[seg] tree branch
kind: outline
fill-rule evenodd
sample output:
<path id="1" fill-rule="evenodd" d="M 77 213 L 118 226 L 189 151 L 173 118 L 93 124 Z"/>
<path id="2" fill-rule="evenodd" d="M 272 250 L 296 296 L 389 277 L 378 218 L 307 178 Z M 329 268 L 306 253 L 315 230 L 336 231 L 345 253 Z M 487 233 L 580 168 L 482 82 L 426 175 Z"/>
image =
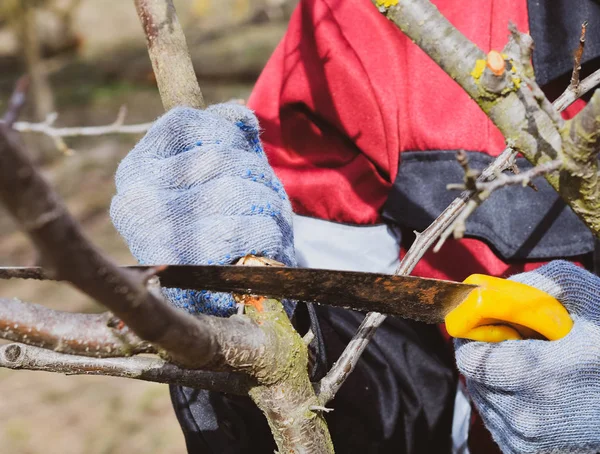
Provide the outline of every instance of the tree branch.
<path id="1" fill-rule="evenodd" d="M 29 85 L 30 85 L 29 76 L 21 76 L 17 82 L 8 104 L 8 108 L 2 120 L 6 124 L 10 127 L 13 126 L 21 112 L 26 102 L 26 95 Z"/>
<path id="2" fill-rule="evenodd" d="M 147 47 L 163 104 L 166 111 L 177 106 L 188 106 L 200 109 L 204 107 L 204 101 L 191 60 L 183 31 L 178 19 L 172 0 L 133 0 L 147 40 Z"/>
<path id="3" fill-rule="evenodd" d="M 488 59 L 479 48 L 452 26 L 428 0 L 404 0 L 384 9 L 384 14 L 402 30 L 469 94 L 503 134 L 509 145 L 519 151 L 535 166 L 558 158 L 563 148 L 561 130 L 564 123 L 535 82 L 530 71 L 531 65 L 523 46 L 514 46 L 515 41 L 525 42 L 527 37 L 513 29 L 513 35 L 505 49 L 509 53 L 511 70 L 505 69 L 502 74 L 494 74 L 490 67 Z M 550 172 L 545 175 L 546 179 L 569 204 L 577 215 L 588 225 L 595 235 L 600 237 L 598 213 L 588 209 L 582 195 L 578 196 L 567 188 L 560 188 L 565 183 L 564 172 Z M 377 6 L 381 0 L 372 0 Z M 518 55 L 512 51 L 520 48 Z"/>
<path id="4" fill-rule="evenodd" d="M 44 122 L 37 123 L 25 122 L 21 121 L 13 123 L 13 128 L 20 132 L 35 133 L 44 135 L 53 139 L 58 150 L 66 154 L 72 151 L 66 144 L 63 139 L 67 137 L 96 136 L 114 134 L 142 134 L 146 132 L 153 123 L 152 122 L 139 124 L 125 125 L 124 121 L 126 113 L 126 109 L 124 105 L 119 111 L 117 117 L 114 122 L 108 125 L 100 126 L 76 127 L 66 127 L 58 128 L 53 126 L 59 114 L 55 113 L 49 114 Z"/>
<path id="5" fill-rule="evenodd" d="M 86 356 L 107 357 L 119 357 L 142 353 L 155 353 L 154 349 L 149 343 L 142 340 L 133 333 L 129 328 L 110 313 L 94 314 L 77 314 L 53 310 L 37 304 L 25 303 L 17 299 L 0 299 L 0 338 L 20 342 L 64 353 Z"/>
<path id="6" fill-rule="evenodd" d="M 596 87 L 600 84 L 600 69 L 594 72 L 579 83 L 579 88 L 577 91 L 571 90 L 569 86 L 554 102 L 553 104 L 556 110 L 560 112 L 565 109 L 577 99 Z"/>
<path id="7" fill-rule="evenodd" d="M 152 357 L 104 358 L 93 358 L 55 352 L 43 348 L 22 344 L 14 343 L 0 346 L 0 367 L 61 373 L 69 375 L 103 375 L 185 386 L 240 395 L 246 395 L 253 383 L 251 379 L 245 374 L 200 371 L 181 368 L 160 358 Z"/>

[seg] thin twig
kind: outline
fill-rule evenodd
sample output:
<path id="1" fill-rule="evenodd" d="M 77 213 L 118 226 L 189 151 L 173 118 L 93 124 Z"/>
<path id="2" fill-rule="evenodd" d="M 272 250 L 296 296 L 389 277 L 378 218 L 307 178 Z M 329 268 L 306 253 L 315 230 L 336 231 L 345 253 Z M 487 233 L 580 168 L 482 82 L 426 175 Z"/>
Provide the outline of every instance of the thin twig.
<path id="1" fill-rule="evenodd" d="M 491 194 L 494 191 L 503 187 L 513 185 L 528 185 L 532 179 L 557 170 L 561 167 L 562 161 L 558 159 L 556 160 L 550 161 L 514 175 L 510 175 L 503 173 L 497 175 L 494 180 L 485 182 L 476 182 L 476 190 L 480 192 L 484 191 Z"/>
<path id="2" fill-rule="evenodd" d="M 55 113 L 49 115 L 44 122 L 38 123 L 22 122 L 22 121 L 14 123 L 13 128 L 20 132 L 30 132 L 42 134 L 54 138 L 58 137 L 63 138 L 67 137 L 96 136 L 114 134 L 144 134 L 151 126 L 153 122 L 127 125 L 123 124 L 126 111 L 124 105 L 119 111 L 119 113 L 115 121 L 109 125 L 80 127 L 57 127 L 53 126 L 57 118 L 57 114 Z"/>
<path id="3" fill-rule="evenodd" d="M 577 91 L 571 90 L 569 86 L 553 103 L 553 105 L 557 111 L 561 112 L 576 100 L 599 85 L 600 85 L 600 69 L 598 69 L 579 83 L 579 87 Z"/>
<path id="4" fill-rule="evenodd" d="M 47 349 L 18 343 L 0 346 L 0 367 L 62 373 L 69 375 L 101 375 L 128 378 L 161 383 L 165 383 L 240 395 L 246 395 L 253 382 L 247 375 L 242 374 L 184 369 L 157 357 L 101 358 L 92 358 L 55 352 Z"/>
<path id="5" fill-rule="evenodd" d="M 464 209 L 460 214 L 442 235 L 433 250 L 436 254 L 440 250 L 446 239 L 452 234 L 454 239 L 462 239 L 466 231 L 466 220 L 484 201 L 488 199 L 492 192 L 502 187 L 512 185 L 528 185 L 537 191 L 537 188 L 532 184 L 531 180 L 536 177 L 558 170 L 561 166 L 562 160 L 553 160 L 540 165 L 521 173 L 515 165 L 512 169 L 515 175 L 509 175 L 502 173 L 498 173 L 494 179 L 490 181 L 486 181 L 476 182 L 475 187 L 476 193 L 469 201 Z M 446 186 L 448 190 L 461 189 L 465 189 L 466 184 L 450 184 Z"/>
<path id="6" fill-rule="evenodd" d="M 153 123 L 151 122 L 139 124 L 125 125 L 124 121 L 126 113 L 126 109 L 123 105 L 119 110 L 117 117 L 114 122 L 108 125 L 100 126 L 76 127 L 55 127 L 54 124 L 58 116 L 55 112 L 48 115 L 44 122 L 36 123 L 26 122 L 22 121 L 16 122 L 12 125 L 15 130 L 24 133 L 35 133 L 45 135 L 53 140 L 57 149 L 64 154 L 69 155 L 74 151 L 65 143 L 64 138 L 70 137 L 93 136 L 97 136 L 115 134 L 143 134 L 150 128 Z"/>
<path id="7" fill-rule="evenodd" d="M 17 82 L 8 104 L 8 108 L 2 120 L 7 126 L 12 127 L 19 116 L 26 101 L 26 96 L 30 83 L 30 78 L 27 76 L 22 76 Z"/>
<path id="8" fill-rule="evenodd" d="M 457 152 L 456 158 L 459 163 L 463 169 L 464 175 L 464 188 L 461 188 L 467 190 L 472 190 L 476 189 L 477 179 L 479 175 L 478 171 L 470 167 L 467 153 L 463 149 Z"/>
<path id="9" fill-rule="evenodd" d="M 336 363 L 318 385 L 319 397 L 324 404 L 330 401 L 356 366 L 357 362 L 378 328 L 387 317 L 378 313 L 368 313 L 361 324 L 356 333 L 345 349 Z M 400 275 L 406 275 L 410 274 L 418 262 L 441 235 L 447 237 L 452 231 L 452 225 L 466 208 L 477 191 L 464 191 L 437 217 L 427 229 L 417 235 L 415 240 L 401 262 L 395 274 Z M 578 95 L 566 90 L 553 104 L 554 108 L 560 113 L 577 99 L 600 83 L 600 69 L 580 82 Z M 484 182 L 494 178 L 498 174 L 513 165 L 517 153 L 509 147 L 485 169 L 479 177 L 477 182 Z M 526 58 L 521 63 L 526 69 L 528 65 Z M 447 55 L 443 51 L 438 55 Z"/>
<path id="10" fill-rule="evenodd" d="M 569 87 L 572 91 L 577 92 L 579 88 L 579 84 L 581 65 L 581 61 L 585 46 L 586 31 L 588 23 L 586 21 L 582 23 L 581 32 L 578 46 L 574 53 L 574 65 L 571 79 Z"/>

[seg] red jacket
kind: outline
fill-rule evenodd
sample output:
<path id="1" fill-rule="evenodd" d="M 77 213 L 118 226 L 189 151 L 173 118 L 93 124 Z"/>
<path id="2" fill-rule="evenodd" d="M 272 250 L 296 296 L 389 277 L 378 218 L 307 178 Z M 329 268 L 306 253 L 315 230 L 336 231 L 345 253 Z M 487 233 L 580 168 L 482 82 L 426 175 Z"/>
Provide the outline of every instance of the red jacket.
<path id="1" fill-rule="evenodd" d="M 254 109 L 264 130 L 262 140 L 271 164 L 284 184 L 297 214 L 350 225 L 371 225 L 383 222 L 383 211 L 406 153 L 466 149 L 495 157 L 505 149 L 505 142 L 501 133 L 460 87 L 367 0 L 302 0 L 292 17 L 288 30 L 260 77 L 249 101 L 250 108 Z M 514 22 L 521 31 L 529 31 L 527 0 L 482 1 L 478 0 L 432 0 L 442 13 L 464 34 L 486 52 L 493 49 L 501 50 L 507 42 L 509 21 Z M 458 241 L 448 240 L 438 254 L 428 253 L 413 271 L 415 275 L 461 281 L 473 272 L 504 276 L 536 268 L 546 260 L 535 258 L 528 260 L 508 260 L 499 256 L 494 245 L 476 236 Z M 584 106 L 583 101 L 579 101 L 564 114 L 567 118 Z"/>
<path id="2" fill-rule="evenodd" d="M 292 17 L 288 31 L 264 70 L 249 101 L 249 106 L 255 110 L 264 129 L 262 140 L 270 161 L 290 196 L 296 213 L 337 222 L 363 225 L 381 222 L 381 211 L 395 179 L 404 151 L 457 150 L 475 150 L 495 157 L 505 148 L 504 137 L 467 94 L 422 51 L 367 1 L 331 0 L 304 0 Z M 527 4 L 524 0 L 485 1 L 471 0 L 433 0 L 437 7 L 458 29 L 485 51 L 502 48 L 507 42 L 509 21 L 514 22 L 522 32 L 528 30 Z M 427 254 L 414 271 L 414 275 L 461 280 L 473 273 L 507 275 L 537 267 L 539 262 L 507 264 L 497 256 L 487 244 L 476 239 L 464 239 L 460 241 L 449 241 L 438 254 Z M 567 112 L 574 113 L 584 104 L 580 101 Z"/>

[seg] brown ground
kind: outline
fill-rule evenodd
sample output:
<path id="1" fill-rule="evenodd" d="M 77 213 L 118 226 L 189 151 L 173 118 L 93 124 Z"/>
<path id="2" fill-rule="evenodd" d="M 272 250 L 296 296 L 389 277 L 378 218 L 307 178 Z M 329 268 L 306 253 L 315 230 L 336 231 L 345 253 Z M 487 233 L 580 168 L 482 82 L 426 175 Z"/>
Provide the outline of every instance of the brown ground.
<path id="1" fill-rule="evenodd" d="M 145 453 L 184 453 L 185 449 L 182 435 L 171 408 L 166 386 L 124 379 L 64 376 L 48 373 L 0 369 L 0 453 L 80 453 L 101 454 L 134 452 Z M 55 59 L 52 79 L 60 125 L 98 125 L 112 122 L 119 106 L 125 104 L 129 111 L 127 121 L 132 123 L 149 121 L 160 115 L 162 107 L 151 78 L 140 28 L 130 0 L 83 0 L 77 19 L 77 30 L 85 39 L 77 57 Z M 275 0 L 183 1 L 175 1 L 182 18 L 205 95 L 210 102 L 247 97 L 258 72 L 285 29 L 286 9 L 281 17 L 267 21 L 261 15 L 252 25 L 247 22 L 265 3 L 278 4 Z M 93 241 L 121 264 L 133 263 L 131 256 L 110 222 L 107 209 L 114 190 L 113 175 L 118 163 L 139 137 L 112 136 L 99 138 L 70 140 L 68 144 L 77 151 L 73 156 L 62 156 L 51 149 L 44 153 L 44 170 Z M 68 311 L 100 311 L 101 307 L 63 284 L 40 284 L 27 281 L 0 282 L 0 298 L 14 297 Z M 0 265 L 32 265 L 35 261 L 35 252 L 5 213 L 0 211 Z M 0 102 L 5 100 L 20 69 L 10 51 L 11 42 L 6 30 L 0 30 Z M 29 136 L 27 141 L 32 152 L 39 157 L 39 139 Z"/>

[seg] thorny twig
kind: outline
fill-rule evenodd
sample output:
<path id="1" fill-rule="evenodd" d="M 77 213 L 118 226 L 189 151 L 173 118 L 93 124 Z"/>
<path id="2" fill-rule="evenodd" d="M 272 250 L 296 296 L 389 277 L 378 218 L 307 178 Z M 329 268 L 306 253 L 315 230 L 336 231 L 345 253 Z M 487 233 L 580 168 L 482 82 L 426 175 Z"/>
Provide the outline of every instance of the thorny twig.
<path id="1" fill-rule="evenodd" d="M 528 185 L 532 179 L 557 170 L 561 167 L 562 161 L 558 159 L 541 164 L 526 171 L 511 175 L 503 173 L 498 174 L 493 180 L 489 181 L 475 182 L 475 190 L 479 192 L 484 192 L 490 194 L 494 191 L 503 187 L 513 185 Z M 457 187 L 454 185 L 448 185 L 448 189 L 466 189 L 463 187 Z"/>

